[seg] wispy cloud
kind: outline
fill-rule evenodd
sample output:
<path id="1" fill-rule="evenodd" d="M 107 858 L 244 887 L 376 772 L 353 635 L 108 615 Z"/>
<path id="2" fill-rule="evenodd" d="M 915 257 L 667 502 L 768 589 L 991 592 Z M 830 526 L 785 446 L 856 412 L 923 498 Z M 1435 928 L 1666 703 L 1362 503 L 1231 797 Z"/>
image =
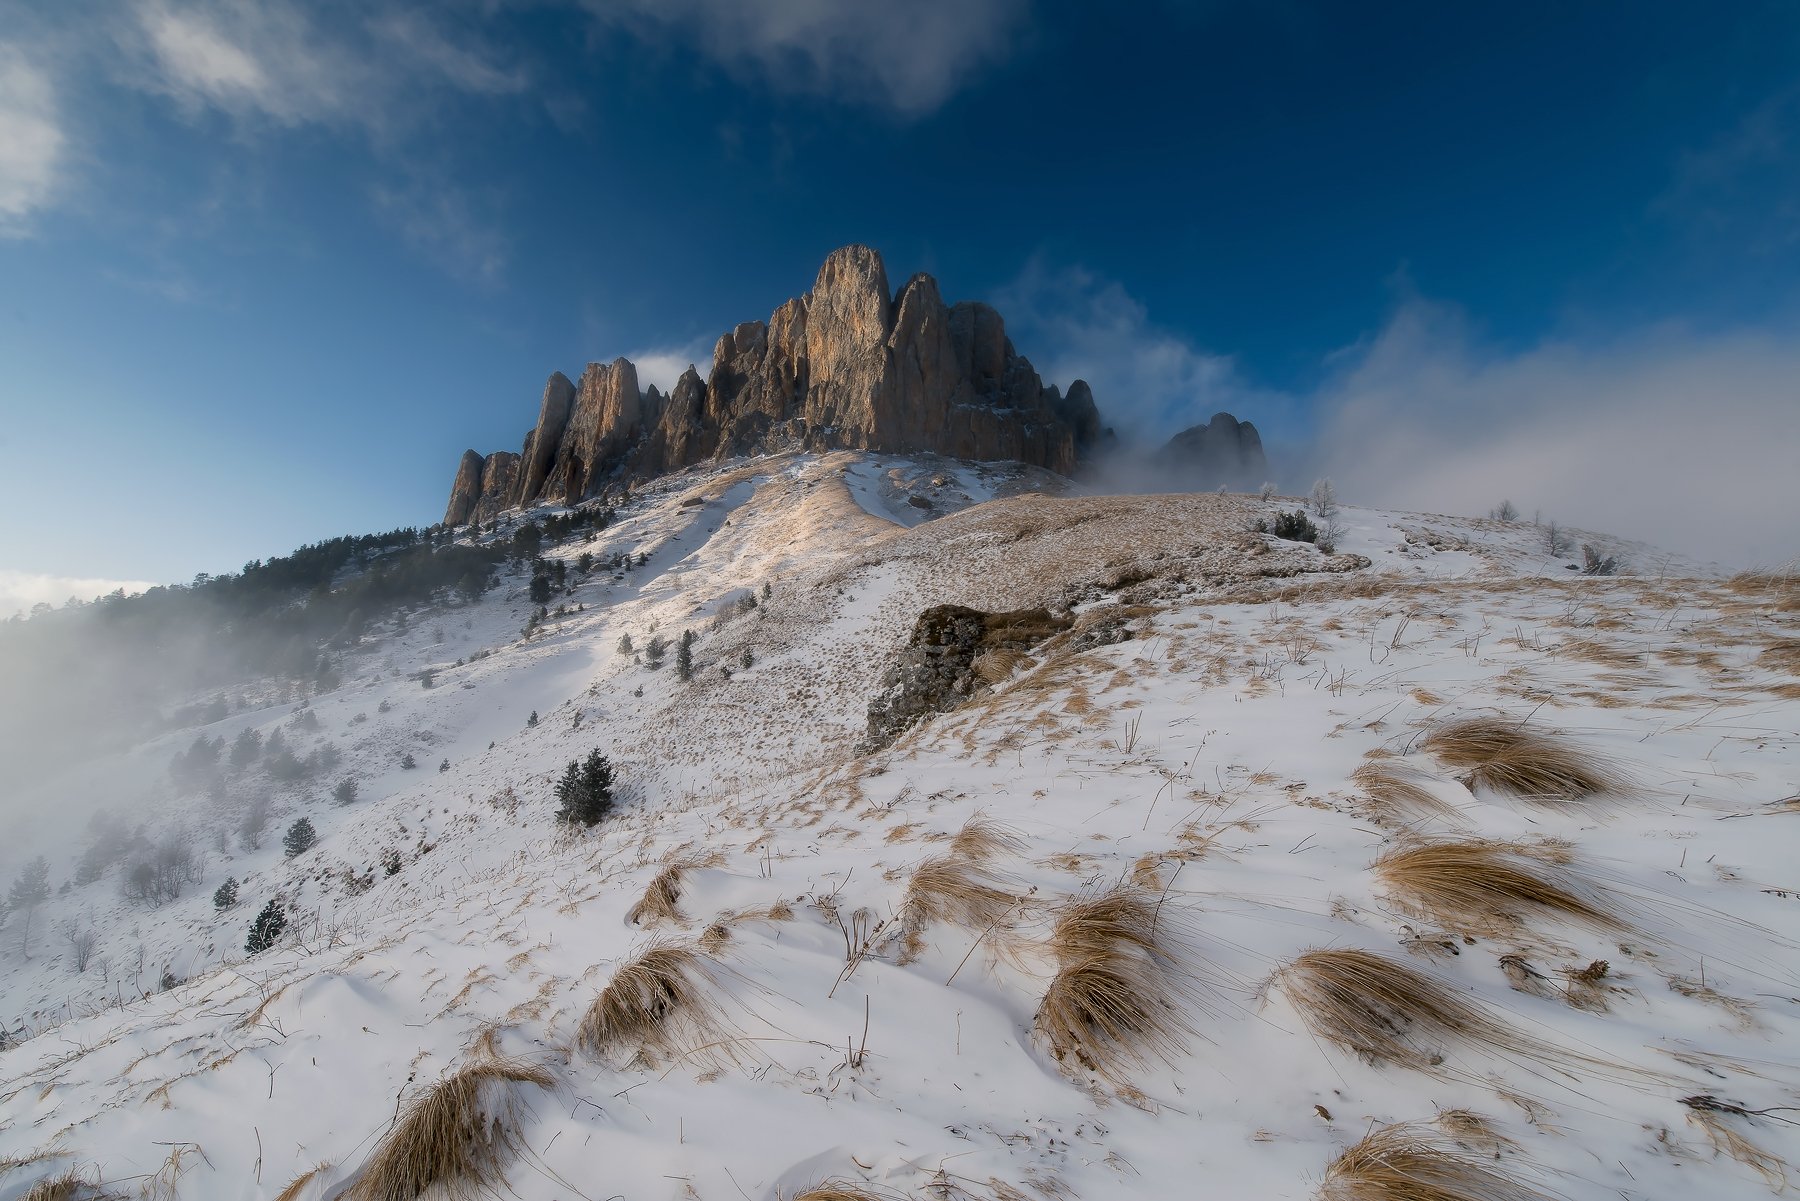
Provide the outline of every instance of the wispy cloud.
<path id="1" fill-rule="evenodd" d="M 39 603 L 57 607 L 72 599 L 85 602 L 121 589 L 131 595 L 155 586 L 150 582 L 108 579 L 99 577 L 74 577 L 0 569 L 0 621 L 19 613 L 27 613 Z"/>
<path id="2" fill-rule="evenodd" d="M 443 180 L 414 182 L 402 187 L 377 187 L 372 194 L 377 211 L 415 252 L 450 276 L 486 286 L 498 282 L 506 269 L 510 245 L 498 221 L 488 215 L 497 205 L 489 198 L 480 198 Z"/>
<path id="3" fill-rule="evenodd" d="M 585 0 L 586 7 L 603 21 L 627 27 L 647 39 L 669 30 L 691 40 L 704 54 L 729 67 L 747 69 L 777 90 L 817 94 L 887 109 L 908 118 L 930 113 L 969 84 L 980 69 L 1007 58 L 1029 13 L 1029 0 L 911 0 L 905 4 L 832 0 Z"/>
<path id="4" fill-rule="evenodd" d="M 1244 381 L 1232 357 L 1206 350 L 1182 335 L 1153 322 L 1145 306 L 1118 283 L 1079 266 L 1052 267 L 1039 255 L 993 297 L 1017 348 L 1029 357 L 1045 380 L 1065 388 L 1076 378 L 1088 381 L 1106 420 L 1116 426 L 1121 437 L 1159 441 L 1224 409 L 1246 417 L 1246 409 L 1272 410 L 1285 401 Z"/>
<path id="5" fill-rule="evenodd" d="M 653 384 L 666 395 L 670 392 L 683 373 L 692 364 L 704 378 L 710 369 L 714 339 L 699 337 L 685 345 L 642 350 L 625 355 L 636 366 L 640 387 L 647 387 Z"/>
<path id="6" fill-rule="evenodd" d="M 63 181 L 68 151 L 67 140 L 61 125 L 50 73 L 31 62 L 22 48 L 0 42 L 0 237 L 26 232 L 29 220 L 52 203 Z"/>

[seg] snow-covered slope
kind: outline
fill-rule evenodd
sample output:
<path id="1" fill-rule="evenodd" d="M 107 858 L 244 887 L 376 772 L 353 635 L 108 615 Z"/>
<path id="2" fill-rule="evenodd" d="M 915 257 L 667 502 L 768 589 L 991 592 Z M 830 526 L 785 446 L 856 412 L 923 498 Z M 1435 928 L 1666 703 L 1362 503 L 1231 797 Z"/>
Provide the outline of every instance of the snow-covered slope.
<path id="1" fill-rule="evenodd" d="M 31 958 L 8 957 L 0 1007 L 28 1035 L 0 1058 L 0 1155 L 31 1161 L 0 1174 L 0 1201 L 73 1166 L 119 1190 L 196 1199 L 272 1197 L 323 1163 L 298 1196 L 335 1197 L 366 1169 L 409 1097 L 494 1052 L 547 1067 L 551 1086 L 519 1085 L 519 1145 L 504 1182 L 520 1198 L 788 1198 L 831 1178 L 935 1197 L 1310 1197 L 1339 1153 L 1386 1123 L 1423 1122 L 1541 1192 L 1568 1197 L 1760 1196 L 1781 1185 L 1800 1088 L 1800 799 L 1800 606 L 1784 581 L 1743 580 L 1574 532 L 1631 562 L 1632 576 L 1581 577 L 1530 526 L 1345 508 L 1337 557 L 1247 532 L 1281 497 L 1042 495 L 1014 474 L 950 463 L 837 454 L 764 460 L 670 478 L 637 495 L 610 529 L 546 554 L 642 557 L 631 570 L 594 570 L 529 639 L 522 575 L 473 605 L 428 612 L 365 640 L 339 688 L 307 703 L 266 704 L 77 769 L 23 802 L 39 819 L 10 832 L 0 879 L 40 850 L 68 877 L 86 810 L 119 806 L 206 849 L 205 882 L 157 909 L 122 900 L 117 874 L 58 894 L 35 914 Z M 1068 902 L 1122 883 L 1150 900 L 1172 998 L 1167 1045 L 1098 1077 L 1038 1026 Z M 1107 644 L 1062 635 L 1003 665 L 990 690 L 864 754 L 864 712 L 922 608 L 944 602 L 996 611 L 1045 604 L 1131 637 Z M 1450 1038 L 1418 1064 L 1367 1062 L 1307 1025 L 1286 968 L 1313 948 L 1374 951 L 1423 974 L 1522 1036 L 1502 1047 Z M 1372 863 L 1417 834 L 1514 842 L 1618 921 L 1603 927 L 1529 913 L 1523 925 L 1424 917 Z M 1502 714 L 1615 772 L 1608 795 L 1550 804 L 1475 785 L 1424 740 L 1453 718 Z M 668 939 L 692 947 L 709 1023 L 669 1026 L 673 1047 L 576 1048 L 578 1026 L 622 962 Z M 344 755 L 331 778 L 283 788 L 245 770 L 209 800 L 178 797 L 166 783 L 168 759 L 200 733 L 232 739 L 246 725 Z M 553 822 L 553 778 L 596 746 L 617 764 L 622 805 L 596 829 L 573 835 Z M 944 860 L 986 891 L 960 916 L 921 920 L 920 885 Z M 1352 772 L 1399 763 L 1440 807 L 1394 809 Z M 296 917 L 274 950 L 241 954 L 251 917 L 277 895 Z M 693 679 L 642 662 L 645 644 L 695 631 Z M 231 835 L 256 794 L 273 808 L 261 850 Z M 284 860 L 279 831 L 304 814 L 321 834 L 316 848 Z M 74 971 L 69 922 L 100 935 L 86 972 Z M 632 913 L 668 867 L 673 912 Z M 216 913 L 210 894 L 229 874 L 242 882 L 237 907 Z M 356 778 L 359 800 L 334 806 L 331 783 Z"/>

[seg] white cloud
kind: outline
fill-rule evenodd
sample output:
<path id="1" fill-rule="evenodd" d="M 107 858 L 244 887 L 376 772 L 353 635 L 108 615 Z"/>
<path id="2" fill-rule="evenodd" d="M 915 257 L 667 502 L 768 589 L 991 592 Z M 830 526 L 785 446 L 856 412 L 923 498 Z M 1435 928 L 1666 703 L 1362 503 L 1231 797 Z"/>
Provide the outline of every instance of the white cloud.
<path id="1" fill-rule="evenodd" d="M 1079 266 L 1053 269 L 1035 257 L 1016 279 L 996 293 L 994 301 L 1018 350 L 1029 358 L 1044 380 L 1066 389 L 1074 378 L 1088 381 L 1105 421 L 1115 426 L 1121 437 L 1159 441 L 1224 409 L 1248 420 L 1251 410 L 1269 411 L 1284 403 L 1281 397 L 1253 388 L 1242 379 L 1231 357 L 1206 351 L 1179 334 L 1152 323 L 1145 306 L 1121 286 Z"/>
<path id="2" fill-rule="evenodd" d="M 683 346 L 647 349 L 625 355 L 636 367 L 640 387 L 647 387 L 653 384 L 665 395 L 671 392 L 675 384 L 689 366 L 695 366 L 703 379 L 709 373 L 712 360 L 712 350 L 716 339 L 700 337 Z"/>
<path id="3" fill-rule="evenodd" d="M 24 231 L 26 220 L 49 205 L 61 185 L 69 147 L 58 117 L 55 95 L 48 72 L 33 64 L 19 47 L 0 43 L 0 236 Z"/>
<path id="4" fill-rule="evenodd" d="M 1317 469 L 1332 475 L 1343 498 L 1353 503 L 1468 514 L 1481 514 L 1505 498 L 1571 525 L 1642 540 L 1706 560 L 1735 565 L 1783 563 L 1800 556 L 1800 476 L 1793 467 L 1800 444 L 1800 341 L 1791 333 L 1744 332 L 1706 335 L 1668 327 L 1605 343 L 1549 339 L 1517 352 L 1479 346 L 1454 308 L 1417 299 L 1403 304 L 1369 346 L 1346 357 L 1339 372 L 1311 401 L 1318 422 Z"/>
<path id="5" fill-rule="evenodd" d="M 659 27 L 674 27 L 693 39 L 704 53 L 727 66 L 752 68 L 777 90 L 822 94 L 885 107 L 907 117 L 930 113 L 967 84 L 979 68 L 1007 57 L 1029 10 L 1028 0 L 910 0 L 906 3 L 830 0 L 585 0 L 595 16 L 652 36 Z"/>
<path id="6" fill-rule="evenodd" d="M 216 0 L 206 3 L 154 3 L 138 9 L 137 18 L 155 69 L 145 82 L 149 87 L 166 92 L 194 111 L 212 108 L 237 117 L 261 116 L 285 125 L 339 118 L 362 110 L 351 99 L 372 81 L 359 57 L 327 46 L 301 11 L 288 3 L 244 3 L 239 0 Z"/>
<path id="7" fill-rule="evenodd" d="M 5 620 L 17 613 L 28 612 L 40 602 L 59 607 L 72 598 L 87 601 L 109 594 L 122 588 L 127 594 L 134 594 L 156 586 L 149 582 L 87 577 L 71 577 L 0 569 L 0 620 Z"/>

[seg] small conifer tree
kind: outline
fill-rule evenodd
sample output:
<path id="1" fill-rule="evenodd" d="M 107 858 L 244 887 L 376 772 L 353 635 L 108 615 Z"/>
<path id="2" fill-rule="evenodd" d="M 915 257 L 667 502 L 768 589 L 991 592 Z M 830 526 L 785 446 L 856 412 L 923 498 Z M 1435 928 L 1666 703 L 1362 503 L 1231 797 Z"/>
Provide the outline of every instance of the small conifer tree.
<path id="1" fill-rule="evenodd" d="M 276 942 L 284 931 L 287 923 L 287 916 L 278 897 L 269 901 L 256 917 L 249 932 L 245 946 L 246 953 L 253 955 L 266 950 Z"/>
<path id="2" fill-rule="evenodd" d="M 693 672 L 692 645 L 695 637 L 692 630 L 684 630 L 678 646 L 676 665 L 679 679 L 684 682 L 691 680 Z"/>
<path id="3" fill-rule="evenodd" d="M 584 760 L 571 762 L 555 788 L 559 805 L 558 816 L 562 821 L 591 827 L 608 815 L 612 806 L 613 769 L 608 759 L 595 748 Z"/>
<path id="4" fill-rule="evenodd" d="M 539 717 L 538 712 L 534 709 L 530 714 L 526 723 L 528 727 L 536 727 L 539 723 Z"/>
<path id="5" fill-rule="evenodd" d="M 222 911 L 233 907 L 238 903 L 239 895 L 239 886 L 234 877 L 230 877 L 218 887 L 213 896 L 213 901 L 216 910 Z"/>
<path id="6" fill-rule="evenodd" d="M 284 836 L 283 843 L 286 857 L 294 858 L 312 847 L 317 842 L 317 835 L 309 819 L 302 817 L 291 824 Z"/>

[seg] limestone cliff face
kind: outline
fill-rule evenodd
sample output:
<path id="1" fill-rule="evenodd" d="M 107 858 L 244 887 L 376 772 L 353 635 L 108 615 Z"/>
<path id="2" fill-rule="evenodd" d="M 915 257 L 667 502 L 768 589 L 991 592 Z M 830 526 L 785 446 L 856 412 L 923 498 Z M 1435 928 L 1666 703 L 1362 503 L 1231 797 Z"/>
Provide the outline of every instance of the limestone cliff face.
<path id="1" fill-rule="evenodd" d="M 809 293 L 778 306 L 767 321 L 744 322 L 719 338 L 705 379 L 691 366 L 667 397 L 639 390 L 635 366 L 624 358 L 589 365 L 576 384 L 554 373 L 545 387 L 536 424 L 512 470 L 511 504 L 576 503 L 612 483 L 643 479 L 710 459 L 783 450 L 852 448 L 888 452 L 929 452 L 974 460 L 1017 460 L 1069 475 L 1106 436 L 1088 384 L 1073 380 L 1066 393 L 1044 385 L 1029 361 L 1014 350 L 999 312 L 980 302 L 946 305 L 930 275 L 914 275 L 894 296 L 880 254 L 855 244 L 828 255 Z M 471 452 L 460 466 L 445 522 L 467 522 L 491 493 L 482 474 L 487 461 Z"/>

